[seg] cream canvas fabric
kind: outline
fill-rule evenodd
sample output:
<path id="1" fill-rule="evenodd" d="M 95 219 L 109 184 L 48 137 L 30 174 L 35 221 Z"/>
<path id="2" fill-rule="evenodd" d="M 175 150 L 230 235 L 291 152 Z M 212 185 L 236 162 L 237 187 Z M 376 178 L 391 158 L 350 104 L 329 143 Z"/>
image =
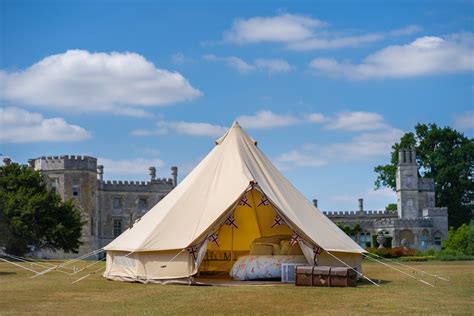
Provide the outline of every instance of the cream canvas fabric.
<path id="1" fill-rule="evenodd" d="M 286 179 L 260 150 L 254 140 L 245 133 L 236 121 L 229 130 L 217 141 L 214 148 L 184 180 L 135 224 L 104 248 L 108 252 L 107 261 L 107 271 L 111 276 L 113 254 L 133 253 L 129 257 L 139 260 L 141 252 L 155 253 L 158 257 L 161 252 L 179 252 L 203 238 L 213 224 L 222 218 L 235 204 L 252 182 L 256 182 L 260 190 L 265 193 L 271 202 L 302 236 L 311 243 L 319 246 L 328 251 L 360 255 L 365 251 L 316 208 Z M 174 274 L 170 277 L 186 277 L 197 271 L 197 267 L 189 267 Z M 132 276 L 132 272 L 126 274 Z M 186 252 L 179 256 L 184 256 Z"/>

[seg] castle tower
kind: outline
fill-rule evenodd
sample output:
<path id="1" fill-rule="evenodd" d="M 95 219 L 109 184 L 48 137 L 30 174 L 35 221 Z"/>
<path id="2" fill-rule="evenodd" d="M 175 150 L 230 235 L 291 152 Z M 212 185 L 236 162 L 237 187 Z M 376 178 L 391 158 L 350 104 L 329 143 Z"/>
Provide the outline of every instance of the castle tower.
<path id="1" fill-rule="evenodd" d="M 97 248 L 97 211 L 98 207 L 97 192 L 97 178 L 98 172 L 97 167 L 97 159 L 89 156 L 73 156 L 58 156 L 40 157 L 29 161 L 29 166 L 41 172 L 49 188 L 56 191 L 64 200 L 73 199 L 75 206 L 81 211 L 83 219 L 87 222 L 82 229 L 82 235 L 81 240 L 84 244 L 80 246 L 79 254 L 87 253 Z M 78 255 L 74 254 L 66 254 L 62 255 L 58 253 L 54 254 L 44 254 L 49 257 L 74 257 Z"/>
<path id="2" fill-rule="evenodd" d="M 416 160 L 416 155 L 414 147 L 409 149 L 401 149 L 398 154 L 399 162 L 397 166 L 396 179 L 397 204 L 398 218 L 407 219 L 417 218 L 421 216 L 419 209 L 418 178 L 418 166 Z"/>

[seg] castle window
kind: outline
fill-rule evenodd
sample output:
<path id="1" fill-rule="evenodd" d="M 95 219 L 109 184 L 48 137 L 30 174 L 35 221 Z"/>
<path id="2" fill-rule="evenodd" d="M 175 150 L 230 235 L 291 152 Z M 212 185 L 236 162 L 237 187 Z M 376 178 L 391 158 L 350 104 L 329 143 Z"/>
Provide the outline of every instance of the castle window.
<path id="1" fill-rule="evenodd" d="M 94 226 L 94 219 L 91 215 L 90 220 L 90 228 L 91 236 L 94 236 L 94 231 L 95 233 Z"/>
<path id="2" fill-rule="evenodd" d="M 72 190 L 72 195 L 74 196 L 78 196 L 76 197 L 80 196 L 80 186 L 79 179 L 73 179 Z"/>
<path id="3" fill-rule="evenodd" d="M 140 210 L 146 209 L 148 205 L 147 203 L 147 199 L 145 198 L 140 198 L 138 202 L 138 206 Z"/>
<path id="4" fill-rule="evenodd" d="M 113 198 L 113 208 L 116 209 L 121 209 L 122 207 L 122 199 L 118 197 L 114 197 L 116 198 Z"/>
<path id="5" fill-rule="evenodd" d="M 434 235 L 433 240 L 433 244 L 437 246 L 441 246 L 442 242 L 442 236 L 440 232 L 436 232 Z"/>
<path id="6" fill-rule="evenodd" d="M 365 232 L 367 233 L 362 233 L 360 234 L 360 238 L 359 242 L 360 246 L 364 248 L 369 247 L 371 247 L 372 238 L 369 232 Z"/>
<path id="7" fill-rule="evenodd" d="M 118 237 L 122 232 L 122 220 L 120 219 L 114 219 L 113 224 L 113 235 L 114 237 Z"/>

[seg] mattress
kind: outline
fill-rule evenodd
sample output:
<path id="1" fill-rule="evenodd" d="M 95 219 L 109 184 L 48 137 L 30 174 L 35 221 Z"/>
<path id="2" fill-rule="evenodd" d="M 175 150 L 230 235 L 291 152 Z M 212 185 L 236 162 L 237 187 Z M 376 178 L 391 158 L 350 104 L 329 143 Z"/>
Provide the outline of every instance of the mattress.
<path id="1" fill-rule="evenodd" d="M 281 263 L 292 263 L 299 264 L 297 263 L 307 264 L 306 256 L 300 255 L 248 255 L 238 258 L 238 259 L 233 266 L 230 272 L 230 276 L 237 280 L 275 279 L 281 279 Z"/>

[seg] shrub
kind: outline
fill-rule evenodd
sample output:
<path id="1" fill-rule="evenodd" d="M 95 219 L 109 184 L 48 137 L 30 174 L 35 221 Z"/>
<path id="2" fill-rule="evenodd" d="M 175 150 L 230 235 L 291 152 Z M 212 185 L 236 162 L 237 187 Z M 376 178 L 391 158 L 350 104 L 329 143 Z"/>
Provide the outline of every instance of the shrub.
<path id="1" fill-rule="evenodd" d="M 471 221 L 470 225 L 462 224 L 456 231 L 452 226 L 448 233 L 448 238 L 443 243 L 443 253 L 455 253 L 459 255 L 474 256 L 474 221 Z"/>

